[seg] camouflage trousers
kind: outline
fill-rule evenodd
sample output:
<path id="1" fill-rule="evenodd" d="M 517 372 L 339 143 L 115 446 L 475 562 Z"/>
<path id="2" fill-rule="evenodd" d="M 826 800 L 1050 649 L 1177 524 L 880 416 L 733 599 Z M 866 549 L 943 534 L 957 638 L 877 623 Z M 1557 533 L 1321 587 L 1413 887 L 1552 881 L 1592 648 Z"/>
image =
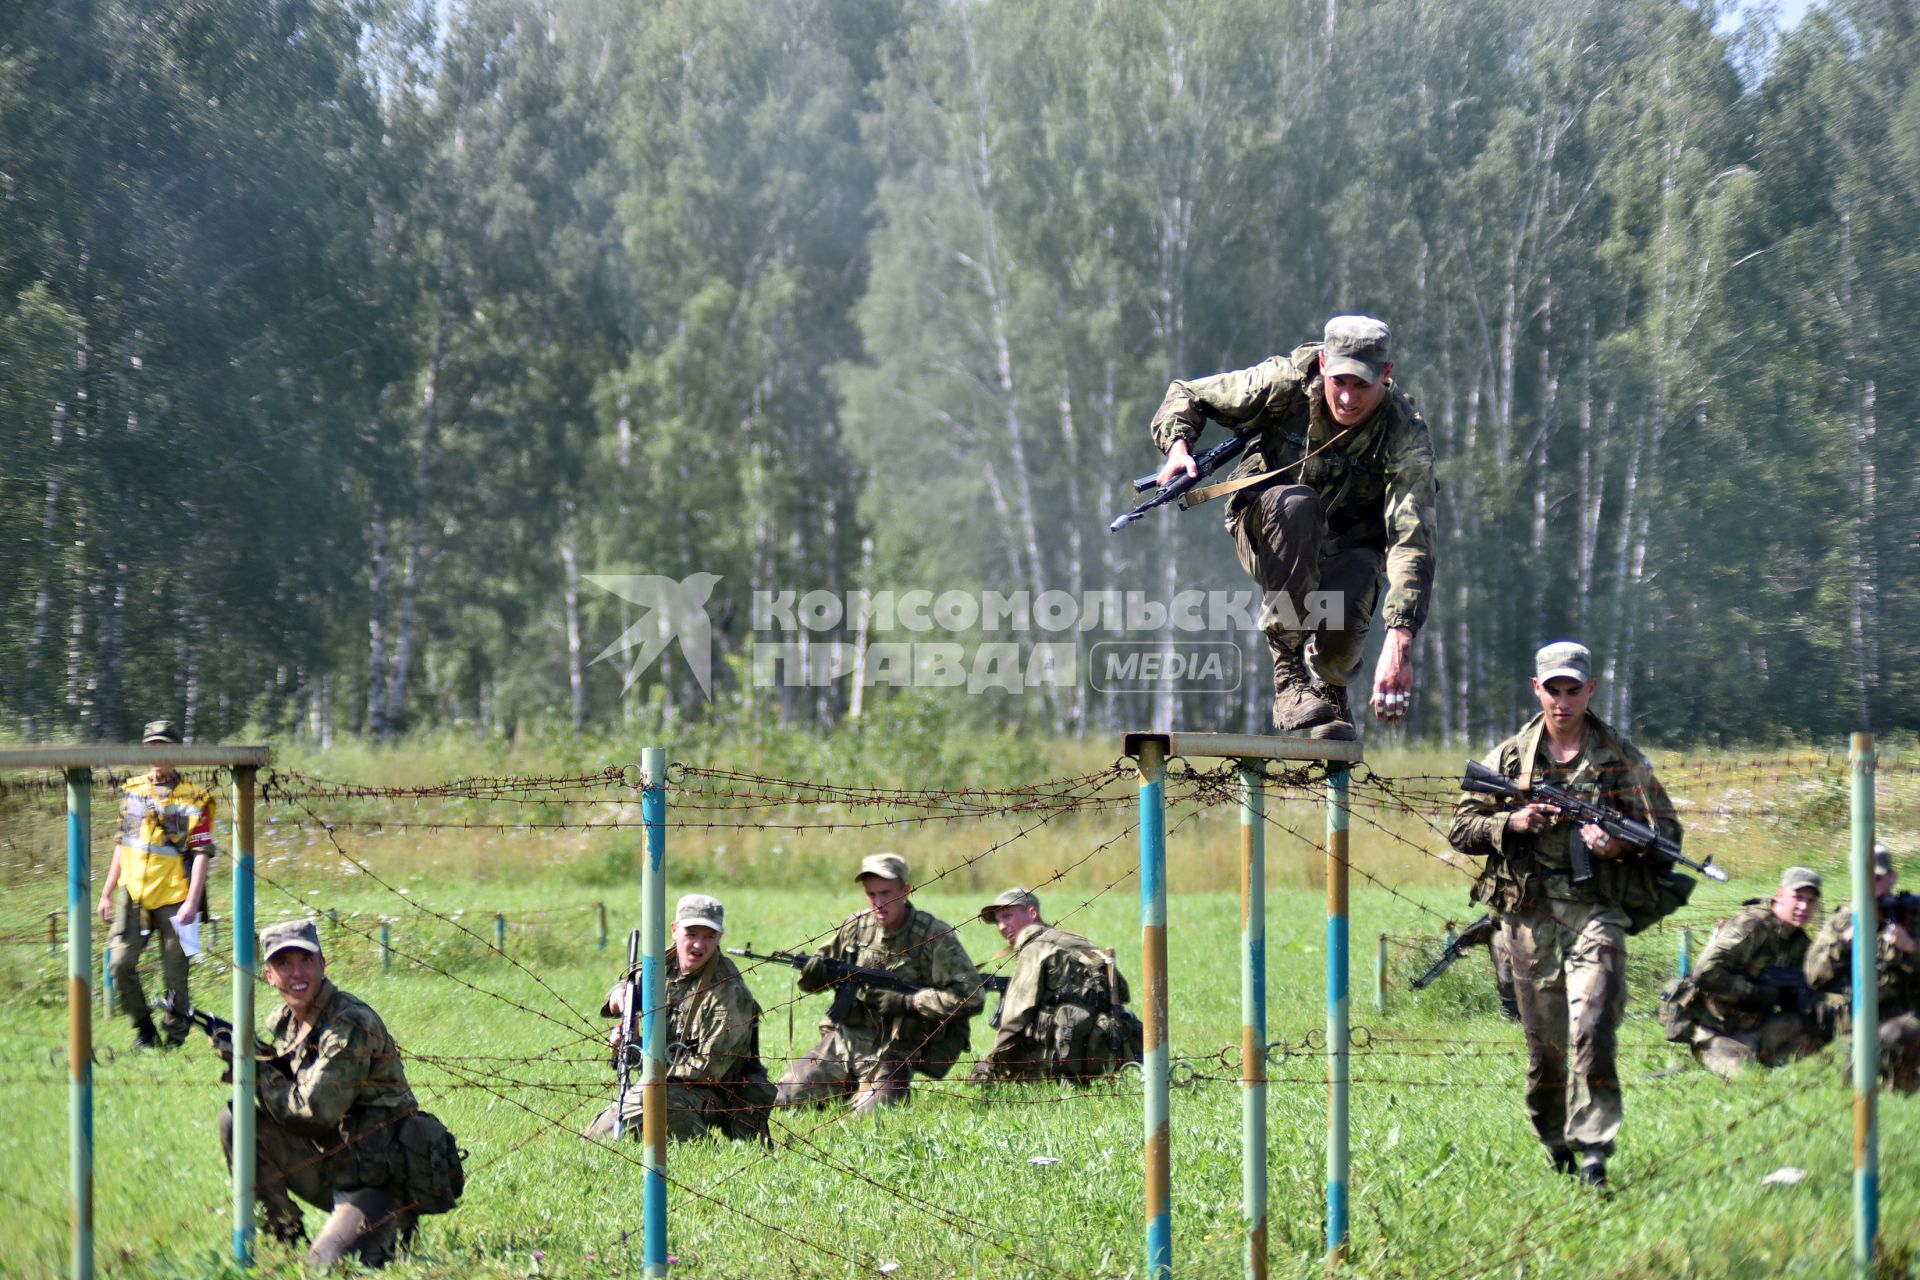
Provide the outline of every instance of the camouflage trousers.
<path id="1" fill-rule="evenodd" d="M 1262 630 L 1293 645 L 1304 635 L 1308 637 L 1306 657 L 1311 672 L 1330 685 L 1346 686 L 1360 668 L 1365 639 L 1380 592 L 1385 562 L 1382 550 L 1344 545 L 1330 536 L 1317 492 L 1307 485 L 1277 485 L 1259 490 L 1229 525 L 1241 565 L 1267 595 L 1257 621 Z M 1309 593 L 1324 592 L 1332 597 L 1324 623 L 1297 631 L 1290 621 L 1311 621 Z M 1291 607 L 1276 609 L 1276 593 Z"/>
<path id="2" fill-rule="evenodd" d="M 1508 914 L 1504 928 L 1515 981 L 1515 994 L 1528 1048 L 1527 1109 L 1535 1136 L 1550 1149 L 1610 1153 L 1622 1119 L 1622 1096 L 1617 1067 L 1617 1029 L 1625 1013 L 1625 933 L 1629 918 L 1616 906 L 1548 899 Z"/>
<path id="3" fill-rule="evenodd" d="M 1691 1048 L 1696 1061 L 1717 1076 L 1730 1079 L 1753 1065 L 1775 1066 L 1815 1052 L 1828 1040 L 1817 1025 L 1793 1011 L 1771 1014 L 1758 1028 L 1741 1031 L 1717 1030 L 1702 1026 L 1695 1027 Z"/>
<path id="4" fill-rule="evenodd" d="M 697 1139 L 710 1132 L 725 1138 L 767 1138 L 767 1116 L 772 1102 L 770 1085 L 766 1087 L 763 1074 L 760 1084 L 768 1096 L 741 1096 L 713 1085 L 668 1084 L 666 1088 L 668 1138 L 681 1141 Z M 640 1138 L 644 1121 L 644 1087 L 635 1081 L 618 1101 L 608 1105 L 584 1131 L 587 1138 L 612 1137 L 616 1115 L 620 1121 L 623 1137 Z"/>
<path id="5" fill-rule="evenodd" d="M 121 1007 L 135 1025 L 153 1016 L 136 966 L 150 937 L 159 944 L 163 979 L 167 991 L 178 1008 L 189 1006 L 189 961 L 172 921 L 180 903 L 145 909 L 137 905 L 122 891 L 109 939 L 109 964 Z M 164 1034 L 176 1044 L 184 1041 L 192 1025 L 183 1015 L 171 1014 L 165 1018 Z"/>
<path id="6" fill-rule="evenodd" d="M 382 1186 L 361 1185 L 366 1168 L 337 1141 L 322 1142 L 293 1133 L 255 1109 L 256 1199 L 264 1214 L 268 1235 L 291 1245 L 306 1240 L 302 1214 L 294 1196 L 329 1214 L 306 1254 L 306 1264 L 312 1269 L 326 1269 L 353 1253 L 368 1267 L 385 1267 L 411 1238 L 418 1217 L 407 1205 L 403 1187 L 381 1178 Z M 220 1117 L 219 1132 L 224 1156 L 231 1167 L 233 1118 L 230 1104 Z M 387 1168 L 384 1152 L 393 1146 L 390 1126 L 366 1145 L 380 1149 L 368 1162 Z"/>
<path id="7" fill-rule="evenodd" d="M 827 1023 L 821 1041 L 789 1069 L 778 1085 L 776 1107 L 818 1106 L 835 1099 L 850 1098 L 856 1114 L 905 1101 L 913 1074 L 910 1060 L 880 1052 L 878 1044 L 865 1037 L 857 1037 L 838 1023 Z"/>

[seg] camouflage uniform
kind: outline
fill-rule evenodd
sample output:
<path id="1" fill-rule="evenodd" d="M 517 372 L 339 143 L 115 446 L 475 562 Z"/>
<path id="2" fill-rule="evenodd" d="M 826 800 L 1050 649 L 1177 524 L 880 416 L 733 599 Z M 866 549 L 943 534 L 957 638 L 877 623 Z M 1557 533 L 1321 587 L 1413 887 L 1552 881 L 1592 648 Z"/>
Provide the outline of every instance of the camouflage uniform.
<path id="1" fill-rule="evenodd" d="M 819 1043 L 790 1068 L 779 1084 L 777 1106 L 817 1105 L 833 1098 L 852 1096 L 856 1112 L 904 1101 L 914 1071 L 943 1078 L 965 1046 L 965 1021 L 981 1012 L 983 980 L 950 925 L 914 907 L 901 927 L 889 935 L 869 910 L 848 917 L 819 954 L 893 972 L 907 982 L 930 988 L 913 996 L 913 1013 L 884 1017 L 868 1004 L 869 988 L 847 1003 L 845 1020 L 823 1019 Z M 798 981 L 804 990 L 823 990 L 804 971 Z"/>
<path id="2" fill-rule="evenodd" d="M 762 1012 L 733 961 L 716 950 L 700 973 L 681 975 L 676 949 L 666 955 L 669 1056 L 667 1079 L 668 1134 L 672 1139 L 693 1139 L 712 1131 L 731 1138 L 767 1138 L 767 1117 L 776 1092 L 760 1059 L 758 1023 Z M 587 1129 L 587 1136 L 611 1136 L 617 1114 L 624 1131 L 638 1135 L 643 1124 L 643 1089 L 639 1079 L 632 1079 L 624 1097 L 609 1105 Z M 617 983 L 600 1009 L 603 1017 L 617 1017 L 612 1004 Z"/>
<path id="3" fill-rule="evenodd" d="M 1114 1003 L 1124 1004 L 1129 996 L 1124 978 L 1114 971 L 1118 992 L 1109 993 L 1107 956 L 1085 937 L 1037 921 L 1023 929 L 1014 941 L 1015 967 L 998 1011 L 998 1032 L 989 1052 L 977 1061 L 968 1079 L 975 1082 L 1050 1078 L 1080 1080 L 1112 1073 L 1121 1061 L 1107 1026 Z"/>
<path id="4" fill-rule="evenodd" d="M 1616 1063 L 1617 1029 L 1626 1009 L 1625 938 L 1633 920 L 1627 908 L 1634 883 L 1651 860 L 1632 854 L 1594 861 L 1594 876 L 1582 885 L 1572 881 L 1567 843 L 1580 829 L 1562 820 L 1525 835 L 1511 830 L 1500 798 L 1465 792 L 1457 803 L 1449 840 L 1457 851 L 1488 860 L 1472 896 L 1501 912 L 1529 1054 L 1527 1108 L 1536 1137 L 1560 1160 L 1582 1151 L 1601 1158 L 1610 1153 L 1622 1119 L 1622 1098 Z M 1523 783 L 1546 781 L 1647 821 L 1676 842 L 1682 835 L 1671 804 L 1642 755 L 1589 711 L 1582 751 L 1566 764 L 1555 763 L 1545 748 L 1545 718 L 1536 715 L 1519 733 L 1500 744 L 1491 763 L 1496 770 Z"/>
<path id="5" fill-rule="evenodd" d="M 1920 1091 L 1920 956 L 1900 951 L 1882 936 L 1877 943 L 1880 1072 L 1894 1089 L 1907 1093 Z M 1853 917 L 1850 904 L 1836 911 L 1826 920 L 1807 951 L 1803 970 L 1809 983 L 1817 992 L 1850 993 L 1851 989 L 1852 944 L 1846 933 Z M 1850 1023 L 1850 1009 L 1839 1010 L 1843 1024 Z"/>
<path id="6" fill-rule="evenodd" d="M 1737 914 L 1719 925 L 1691 977 L 1691 997 L 1683 996 L 1682 1013 L 1694 1023 L 1691 1046 L 1696 1061 L 1717 1075 L 1730 1078 L 1754 1063 L 1773 1066 L 1816 1051 L 1826 1040 L 1818 1018 L 1793 1009 L 1779 1009 L 1772 985 L 1760 977 L 1765 969 L 1785 969 L 1800 974 L 1809 947 L 1805 930 L 1783 923 L 1775 914 L 1770 899 L 1748 901 Z"/>
<path id="7" fill-rule="evenodd" d="M 284 1005 L 270 1018 L 267 1030 L 273 1053 L 258 1064 L 256 1088 L 256 1191 L 271 1234 L 291 1242 L 305 1235 L 295 1196 L 333 1215 L 314 1249 L 319 1255 L 329 1237 L 342 1237 L 340 1252 L 355 1251 L 371 1266 L 390 1261 L 396 1237 L 411 1233 L 415 1215 L 406 1207 L 404 1159 L 397 1143 L 397 1127 L 418 1109 L 396 1045 L 378 1015 L 364 1002 L 323 979 L 304 1027 Z M 231 1110 L 222 1116 L 221 1139 L 231 1161 Z"/>
<path id="8" fill-rule="evenodd" d="M 1309 343 L 1250 368 L 1172 383 L 1150 426 L 1154 445 L 1164 453 L 1179 439 L 1193 445 L 1210 419 L 1236 430 L 1258 423 L 1262 434 L 1232 473 L 1233 480 L 1306 461 L 1275 483 L 1240 490 L 1229 497 L 1225 517 L 1242 566 L 1269 596 L 1258 621 L 1277 653 L 1298 653 L 1304 640 L 1310 673 L 1337 692 L 1355 676 L 1384 575 L 1387 589 L 1381 612 L 1385 625 L 1418 631 L 1427 616 L 1434 570 L 1436 479 L 1429 429 L 1409 396 L 1393 383 L 1375 415 L 1362 428 L 1343 428 L 1328 414 L 1319 367 L 1320 343 Z M 1325 626 L 1306 631 L 1309 592 L 1334 592 L 1338 610 Z M 1272 593 L 1283 593 L 1292 610 L 1275 612 Z"/>

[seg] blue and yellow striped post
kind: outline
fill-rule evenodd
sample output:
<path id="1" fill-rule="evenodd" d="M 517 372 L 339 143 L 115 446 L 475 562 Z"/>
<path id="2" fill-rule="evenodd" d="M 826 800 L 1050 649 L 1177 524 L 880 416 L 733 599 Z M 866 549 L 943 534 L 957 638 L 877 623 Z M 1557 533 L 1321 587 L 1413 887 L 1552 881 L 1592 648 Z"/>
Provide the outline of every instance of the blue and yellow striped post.
<path id="1" fill-rule="evenodd" d="M 1872 734 L 1859 731 L 1852 736 L 1851 855 L 1853 927 L 1852 964 L 1852 1038 L 1854 1101 L 1854 1262 L 1857 1275 L 1871 1276 L 1878 1242 L 1879 1212 L 1877 1105 L 1878 1030 L 1879 1024 L 1877 942 L 1880 926 L 1873 882 L 1872 851 L 1875 833 L 1875 757 Z"/>
<path id="2" fill-rule="evenodd" d="M 233 909 L 232 1032 L 234 1051 L 232 1062 L 232 1246 L 234 1259 L 243 1266 L 250 1264 L 254 1231 L 256 1155 L 255 1094 L 256 1060 L 251 1048 L 255 1042 L 255 985 L 259 961 L 255 914 L 254 812 L 256 767 L 240 766 L 234 769 L 232 789 L 234 808 L 232 824 L 233 863 L 232 884 Z"/>
<path id="3" fill-rule="evenodd" d="M 94 1273 L 94 1240 L 93 1117 L 91 971 L 92 966 L 90 832 L 91 769 L 78 767 L 65 770 L 68 814 L 69 1107 L 71 1219 L 71 1275 L 74 1280 L 90 1280 Z"/>
<path id="4" fill-rule="evenodd" d="M 642 874 L 642 969 L 641 978 L 643 1062 L 643 1250 L 646 1275 L 654 1278 L 668 1275 L 666 1170 L 667 1166 L 667 1120 L 665 982 L 666 909 L 664 872 L 667 756 L 665 749 L 649 747 L 642 754 L 643 791 L 642 808 L 646 852 Z"/>
<path id="5" fill-rule="evenodd" d="M 1330 1268 L 1345 1260 L 1348 1245 L 1349 1137 L 1349 829 L 1348 790 L 1350 767 L 1335 762 L 1328 765 L 1327 830 L 1327 1009 L 1326 1046 L 1329 1092 L 1326 1235 L 1328 1264 Z"/>
<path id="6" fill-rule="evenodd" d="M 1241 841 L 1242 937 L 1241 941 L 1243 1098 L 1243 1195 L 1246 1238 L 1244 1273 L 1248 1280 L 1265 1280 L 1268 1275 L 1267 1084 L 1266 1063 L 1267 1028 L 1264 851 L 1264 777 L 1258 761 L 1243 760 L 1239 762 Z"/>
<path id="7" fill-rule="evenodd" d="M 1170 1069 L 1168 1020 L 1166 863 L 1164 797 L 1165 741 L 1147 738 L 1138 749 L 1139 809 L 1144 1005 L 1144 1052 L 1143 1056 L 1146 1234 L 1146 1275 L 1149 1280 L 1161 1280 L 1172 1273 L 1172 1231 L 1170 1201 Z"/>

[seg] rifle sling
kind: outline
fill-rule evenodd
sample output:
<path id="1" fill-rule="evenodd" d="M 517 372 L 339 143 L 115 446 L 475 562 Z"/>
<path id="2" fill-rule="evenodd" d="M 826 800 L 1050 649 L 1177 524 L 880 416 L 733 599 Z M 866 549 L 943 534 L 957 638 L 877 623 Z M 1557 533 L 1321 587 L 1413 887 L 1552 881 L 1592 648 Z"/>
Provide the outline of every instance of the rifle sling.
<path id="1" fill-rule="evenodd" d="M 1226 495 L 1271 482 L 1290 470 L 1304 467 L 1305 463 L 1317 455 L 1330 449 L 1355 431 L 1358 425 L 1345 427 L 1320 444 L 1309 447 L 1307 437 L 1283 432 L 1285 440 L 1304 451 L 1299 458 L 1270 470 L 1191 490 L 1179 500 L 1180 509 L 1187 510 Z M 1362 460 L 1349 458 L 1349 466 L 1365 466 Z"/>

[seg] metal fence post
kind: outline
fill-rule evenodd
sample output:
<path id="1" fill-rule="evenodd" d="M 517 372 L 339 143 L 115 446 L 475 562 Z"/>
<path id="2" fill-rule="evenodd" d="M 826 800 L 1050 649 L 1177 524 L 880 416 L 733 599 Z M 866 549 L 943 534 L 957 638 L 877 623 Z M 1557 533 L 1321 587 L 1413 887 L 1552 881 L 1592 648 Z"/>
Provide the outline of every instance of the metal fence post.
<path id="1" fill-rule="evenodd" d="M 1875 755 L 1871 733 L 1859 732 L 1852 735 L 1851 856 L 1853 925 L 1852 964 L 1852 1036 L 1854 1103 L 1854 1262 L 1857 1275 L 1871 1276 L 1878 1242 L 1879 1217 L 1877 1087 L 1879 1010 L 1877 941 L 1880 927 L 1873 883 L 1872 851 L 1875 833 Z"/>
<path id="2" fill-rule="evenodd" d="M 1692 971 L 1691 936 L 1691 929 L 1683 928 L 1678 931 L 1678 955 L 1677 964 L 1678 976 L 1683 978 L 1689 977 Z"/>
<path id="3" fill-rule="evenodd" d="M 390 935 L 390 924 L 383 920 L 380 931 L 380 947 L 382 971 L 386 973 L 391 972 L 391 961 L 392 957 Z"/>
<path id="4" fill-rule="evenodd" d="M 652 1278 L 668 1275 L 666 1171 L 667 1164 L 665 968 L 666 920 L 664 863 L 665 843 L 667 754 L 664 748 L 648 747 L 642 753 L 643 792 L 642 811 L 646 849 L 642 875 L 642 912 L 643 1168 L 643 1249 L 646 1274 Z"/>
<path id="5" fill-rule="evenodd" d="M 1377 1011 L 1384 1011 L 1386 1006 L 1388 963 L 1388 935 L 1383 932 L 1378 935 L 1374 963 L 1374 1005 Z"/>
<path id="6" fill-rule="evenodd" d="M 1168 1030 L 1167 921 L 1164 791 L 1165 742 L 1147 738 L 1138 749 L 1139 809 L 1144 1005 L 1143 1075 L 1145 1148 L 1146 1270 L 1147 1280 L 1159 1280 L 1172 1274 L 1172 1247 L 1170 1200 L 1170 1067 Z"/>
<path id="7" fill-rule="evenodd" d="M 505 953 L 506 930 L 506 919 L 503 913 L 496 913 L 494 925 L 495 925 L 496 949 L 503 954 Z"/>
<path id="8" fill-rule="evenodd" d="M 94 1273 L 94 1229 L 92 1019 L 90 980 L 92 963 L 90 833 L 91 769 L 82 767 L 66 769 L 68 824 L 68 905 L 70 1190 L 72 1199 L 71 1274 L 74 1280 L 90 1280 Z"/>
<path id="9" fill-rule="evenodd" d="M 1348 791 L 1350 767 L 1335 763 L 1328 766 L 1327 819 L 1327 1010 L 1326 1047 L 1329 1093 L 1326 1235 L 1329 1268 L 1345 1260 L 1348 1244 L 1349 1114 L 1349 835 Z"/>
<path id="10" fill-rule="evenodd" d="M 607 950 L 608 942 L 608 924 L 606 904 L 602 901 L 595 903 L 597 922 L 597 949 L 601 951 Z"/>
<path id="11" fill-rule="evenodd" d="M 250 1264 L 254 1231 L 256 1156 L 255 1096 L 256 1061 L 250 1047 L 255 1043 L 255 985 L 258 962 L 255 914 L 254 815 L 256 768 L 240 765 L 233 773 L 233 942 L 232 1013 L 234 1053 L 232 1061 L 232 1255 L 242 1266 Z"/>
<path id="12" fill-rule="evenodd" d="M 1267 1084 L 1266 1061 L 1267 1028 L 1266 899 L 1264 872 L 1264 776 L 1257 760 L 1239 761 L 1241 844 L 1242 931 L 1241 950 L 1242 1011 L 1243 1199 L 1246 1231 L 1244 1273 L 1248 1280 L 1265 1280 L 1269 1273 L 1268 1250 Z"/>

